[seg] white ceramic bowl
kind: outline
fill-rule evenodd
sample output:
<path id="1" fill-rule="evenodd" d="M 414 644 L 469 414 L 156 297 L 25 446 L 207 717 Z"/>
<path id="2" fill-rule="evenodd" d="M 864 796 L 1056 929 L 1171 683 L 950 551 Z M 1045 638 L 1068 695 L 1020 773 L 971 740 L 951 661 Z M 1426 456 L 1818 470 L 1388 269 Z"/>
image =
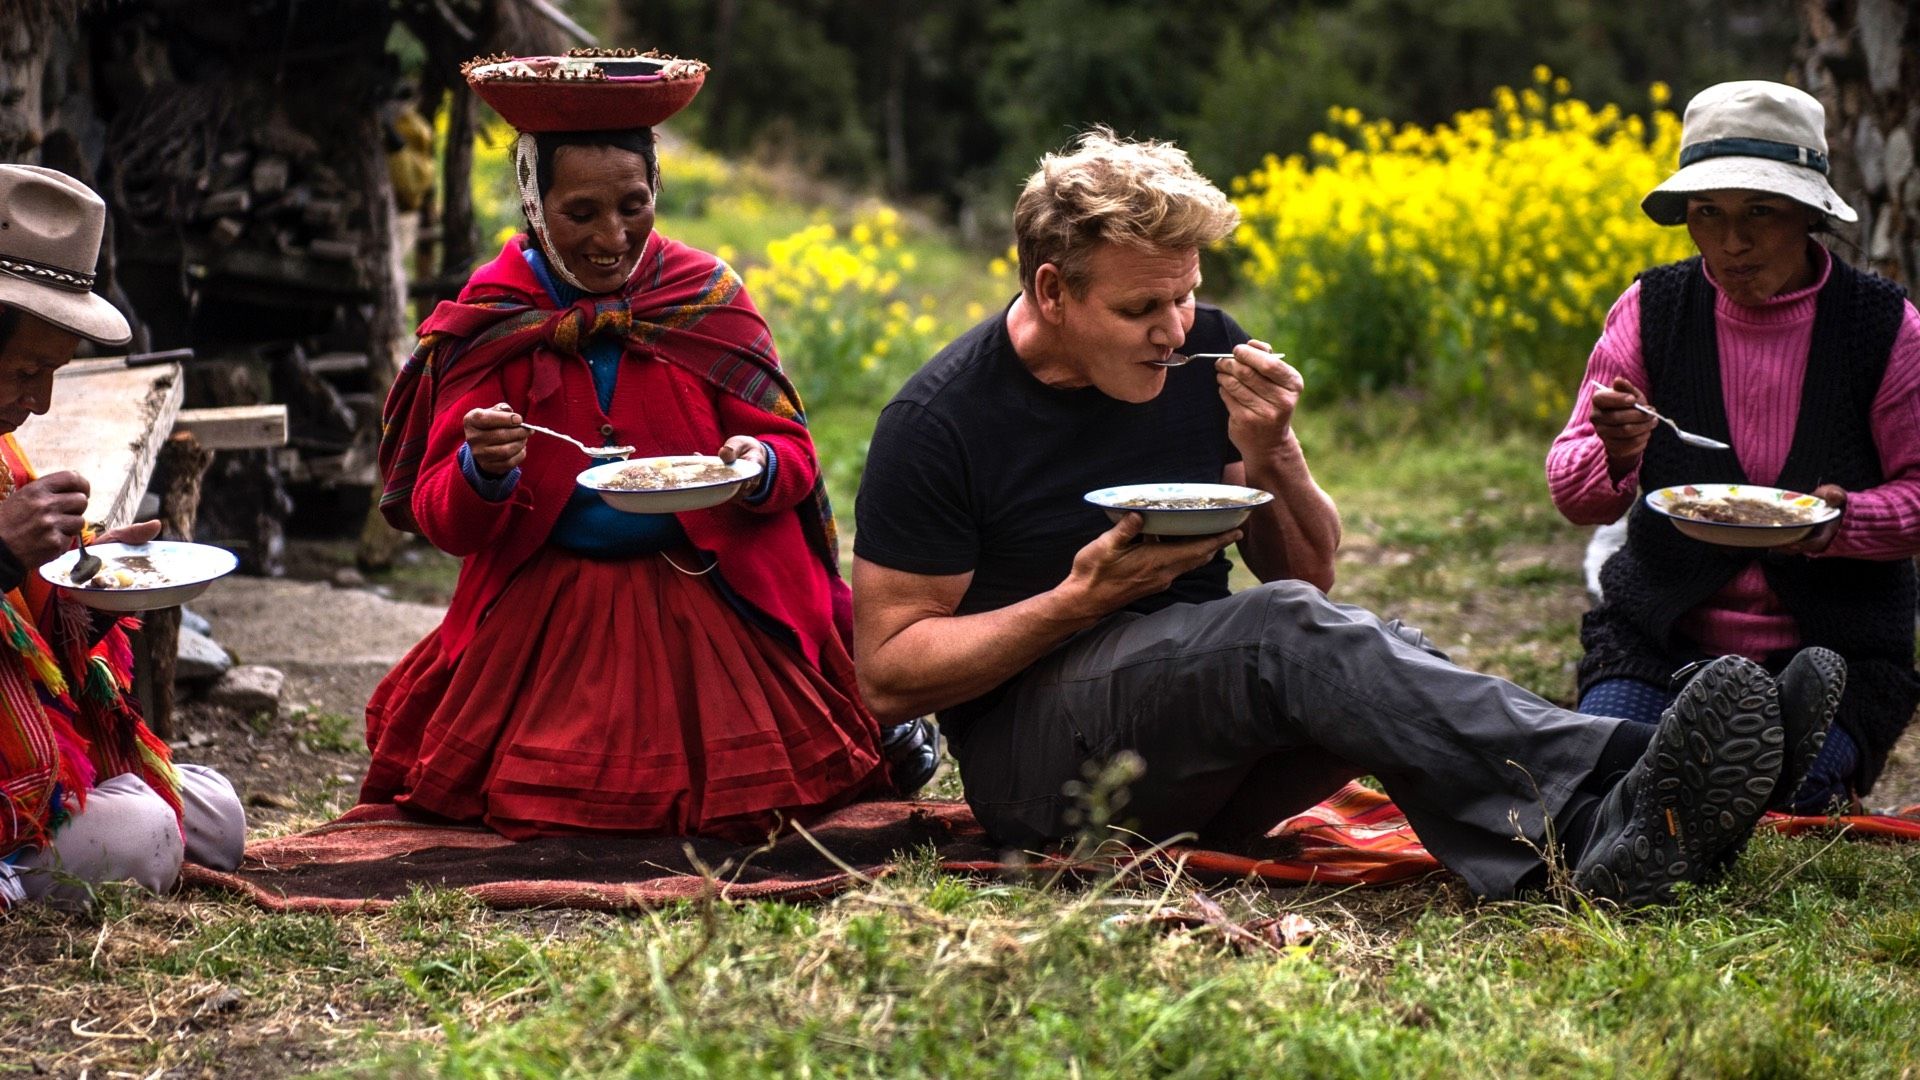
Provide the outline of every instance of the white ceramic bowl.
<path id="1" fill-rule="evenodd" d="M 1669 518 L 1683 535 L 1722 546 L 1764 548 L 1783 546 L 1801 541 L 1819 526 L 1839 516 L 1841 510 L 1811 495 L 1767 486 L 1744 484 L 1695 484 L 1664 488 L 1648 493 L 1644 500 L 1650 509 Z M 1740 498 L 1777 504 L 1794 509 L 1802 515 L 1803 520 L 1783 525 L 1722 523 L 1697 519 L 1678 512 L 1683 500 Z"/>
<path id="2" fill-rule="evenodd" d="M 172 541 L 154 541 L 143 545 L 99 544 L 89 545 L 87 552 L 100 558 L 104 564 L 95 579 L 112 574 L 117 569 L 147 569 L 164 576 L 168 584 L 152 587 L 111 588 L 73 585 L 68 577 L 80 554 L 77 548 L 39 567 L 40 575 L 50 583 L 66 588 L 71 595 L 89 607 L 114 612 L 134 612 L 158 610 L 180 605 L 202 594 L 215 580 L 235 570 L 238 560 L 232 552 L 210 545 Z"/>
<path id="3" fill-rule="evenodd" d="M 728 501 L 747 483 L 760 476 L 761 466 L 743 458 L 728 466 L 735 478 L 731 480 L 653 490 L 634 490 L 610 488 L 607 483 L 629 466 L 642 463 L 657 465 L 704 462 L 715 465 L 723 465 L 718 457 L 702 455 L 680 455 L 629 459 L 610 462 L 592 467 L 578 474 L 577 482 L 598 492 L 606 503 L 616 509 L 632 513 L 671 513 L 708 508 Z"/>
<path id="4" fill-rule="evenodd" d="M 1222 533 L 1243 524 L 1253 508 L 1273 500 L 1272 494 L 1260 489 L 1213 483 L 1162 483 L 1127 485 L 1097 490 L 1086 494 L 1085 500 L 1105 510 L 1110 520 L 1117 522 L 1127 513 L 1140 513 L 1143 517 L 1143 534 L 1163 536 L 1198 536 Z M 1156 503 L 1184 499 L 1234 500 L 1235 505 L 1220 507 L 1144 507 L 1123 505 L 1135 501 L 1150 500 Z"/>

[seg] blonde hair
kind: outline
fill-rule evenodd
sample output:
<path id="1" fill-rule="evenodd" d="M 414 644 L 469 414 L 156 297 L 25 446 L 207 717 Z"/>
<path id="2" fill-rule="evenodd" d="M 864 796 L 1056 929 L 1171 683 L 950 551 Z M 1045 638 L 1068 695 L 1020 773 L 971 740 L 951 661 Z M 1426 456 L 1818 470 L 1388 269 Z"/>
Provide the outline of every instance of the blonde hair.
<path id="1" fill-rule="evenodd" d="M 1045 154 L 1015 204 L 1014 227 L 1022 288 L 1030 294 L 1038 267 L 1052 262 L 1073 294 L 1082 295 L 1091 277 L 1087 264 L 1094 250 L 1103 243 L 1172 250 L 1204 248 L 1229 235 L 1239 222 L 1239 212 L 1219 189 L 1194 169 L 1188 155 L 1170 142 L 1125 140 L 1103 125 L 1078 136 L 1065 152 Z"/>

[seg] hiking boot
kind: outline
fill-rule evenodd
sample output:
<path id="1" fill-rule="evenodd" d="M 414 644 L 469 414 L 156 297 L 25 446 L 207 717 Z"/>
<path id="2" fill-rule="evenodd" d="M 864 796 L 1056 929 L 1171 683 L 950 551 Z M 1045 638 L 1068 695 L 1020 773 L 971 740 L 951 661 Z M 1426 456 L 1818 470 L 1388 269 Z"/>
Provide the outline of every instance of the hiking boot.
<path id="1" fill-rule="evenodd" d="M 931 781 L 939 766 L 943 748 L 943 738 L 936 725 L 930 718 L 920 717 L 884 729 L 882 746 L 895 792 L 902 797 L 911 797 Z"/>
<path id="2" fill-rule="evenodd" d="M 1825 648 L 1811 647 L 1798 651 L 1782 672 L 1777 681 L 1786 755 L 1781 778 L 1767 809 L 1788 811 L 1821 750 L 1845 689 L 1847 674 L 1846 662 L 1837 654 Z"/>
<path id="3" fill-rule="evenodd" d="M 1576 863 L 1573 884 L 1584 894 L 1634 907 L 1671 901 L 1676 884 L 1702 881 L 1719 867 L 1722 853 L 1739 848 L 1759 820 L 1778 781 L 1785 755 L 1778 689 L 1762 667 L 1742 657 L 1728 655 L 1701 669 L 1665 712 L 1645 754 L 1605 796 L 1595 816 L 1592 837 Z"/>

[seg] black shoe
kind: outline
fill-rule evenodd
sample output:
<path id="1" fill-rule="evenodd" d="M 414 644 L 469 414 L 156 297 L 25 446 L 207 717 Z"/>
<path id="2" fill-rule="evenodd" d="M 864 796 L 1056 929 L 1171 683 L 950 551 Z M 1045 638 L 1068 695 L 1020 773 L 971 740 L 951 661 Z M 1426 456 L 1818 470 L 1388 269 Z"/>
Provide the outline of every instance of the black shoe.
<path id="1" fill-rule="evenodd" d="M 1602 800 L 1588 845 L 1575 864 L 1574 885 L 1581 893 L 1631 906 L 1670 902 L 1677 883 L 1702 881 L 1719 866 L 1722 853 L 1743 843 L 1762 814 L 1779 778 L 1785 754 L 1778 690 L 1763 668 L 1741 657 L 1728 655 L 1701 669 L 1664 714 L 1646 754 Z"/>
<path id="2" fill-rule="evenodd" d="M 1804 648 L 1792 658 L 1777 680 L 1786 753 L 1781 780 L 1767 806 L 1771 810 L 1788 810 L 1821 749 L 1845 689 L 1847 674 L 1845 662 L 1839 655 L 1822 647 Z"/>
<path id="3" fill-rule="evenodd" d="M 883 730 L 882 750 L 888 762 L 889 772 L 895 792 L 902 797 L 911 797 L 931 781 L 939 766 L 944 741 L 936 724 L 927 717 L 920 717 Z"/>

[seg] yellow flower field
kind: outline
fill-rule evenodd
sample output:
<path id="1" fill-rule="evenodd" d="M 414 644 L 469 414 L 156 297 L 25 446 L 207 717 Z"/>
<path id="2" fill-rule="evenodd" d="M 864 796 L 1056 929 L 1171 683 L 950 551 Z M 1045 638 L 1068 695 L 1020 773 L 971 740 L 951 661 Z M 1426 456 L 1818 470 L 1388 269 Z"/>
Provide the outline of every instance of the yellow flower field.
<path id="1" fill-rule="evenodd" d="M 1662 84 L 1652 86 L 1648 119 L 1571 98 L 1566 81 L 1540 66 L 1528 88 L 1496 90 L 1492 107 L 1465 112 L 1431 129 L 1367 119 L 1356 110 L 1331 110 L 1332 134 L 1315 135 L 1307 156 L 1269 157 L 1262 168 L 1231 183 L 1244 222 L 1230 243 L 1250 295 L 1240 304 L 1242 321 L 1269 333 L 1323 392 L 1350 393 L 1400 386 L 1415 388 L 1437 406 L 1478 406 L 1499 414 L 1549 423 L 1564 415 L 1591 345 L 1613 300 L 1641 269 L 1684 257 L 1693 251 L 1683 230 L 1657 227 L 1637 208 L 1640 197 L 1669 173 L 1677 157 L 1680 124 Z"/>

